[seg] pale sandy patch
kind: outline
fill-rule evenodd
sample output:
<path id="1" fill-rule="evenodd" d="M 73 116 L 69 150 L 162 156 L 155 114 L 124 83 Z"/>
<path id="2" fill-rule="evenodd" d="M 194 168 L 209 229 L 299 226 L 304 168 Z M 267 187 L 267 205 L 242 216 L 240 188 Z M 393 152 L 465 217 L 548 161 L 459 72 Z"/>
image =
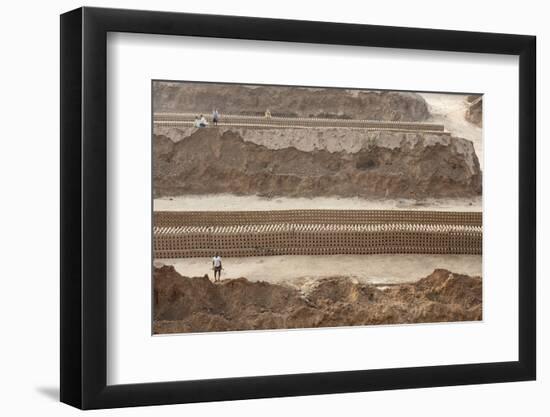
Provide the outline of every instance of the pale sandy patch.
<path id="1" fill-rule="evenodd" d="M 430 274 L 436 269 L 441 268 L 449 270 L 455 273 L 477 276 L 482 276 L 482 257 L 478 255 L 331 255 L 329 256 L 278 256 L 258 257 L 224 258 L 223 263 L 222 279 L 231 279 L 244 277 L 251 281 L 264 281 L 272 283 L 284 283 L 300 287 L 320 278 L 335 276 L 346 276 L 363 283 L 384 284 L 392 284 L 416 281 Z M 155 262 L 156 265 L 173 265 L 181 275 L 192 277 L 208 275 L 212 280 L 213 274 L 210 258 L 185 258 L 183 259 L 163 259 Z"/>
<path id="2" fill-rule="evenodd" d="M 370 200 L 358 198 L 321 197 L 309 198 L 289 198 L 285 197 L 267 198 L 256 196 L 237 196 L 229 194 L 218 194 L 214 195 L 191 195 L 172 197 L 166 197 L 154 199 L 154 211 L 229 211 L 282 210 L 317 209 L 350 210 L 425 210 L 478 212 L 482 210 L 482 201 L 481 196 L 477 197 L 454 199 L 449 198 L 441 199 L 428 198 L 423 200 L 405 199 L 398 199 Z"/>

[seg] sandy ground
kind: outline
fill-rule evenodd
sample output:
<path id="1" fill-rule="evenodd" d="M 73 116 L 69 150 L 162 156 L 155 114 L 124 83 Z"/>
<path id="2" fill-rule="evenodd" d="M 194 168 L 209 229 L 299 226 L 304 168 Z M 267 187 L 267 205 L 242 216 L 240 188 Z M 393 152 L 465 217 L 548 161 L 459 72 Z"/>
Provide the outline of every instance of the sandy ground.
<path id="1" fill-rule="evenodd" d="M 246 277 L 249 281 L 266 281 L 272 283 L 285 283 L 295 286 L 302 287 L 308 283 L 317 279 L 334 276 L 345 276 L 353 278 L 362 283 L 383 284 L 391 284 L 409 282 L 413 282 L 430 274 L 436 269 L 443 268 L 456 273 L 477 276 L 482 276 L 482 257 L 477 255 L 334 255 L 330 256 L 284 256 L 223 258 L 223 266 L 222 279 Z M 188 277 L 203 276 L 207 274 L 213 280 L 213 272 L 211 268 L 211 258 L 187 258 L 185 259 L 164 259 L 155 261 L 155 265 L 173 265 L 180 274 Z"/>
<path id="2" fill-rule="evenodd" d="M 420 94 L 427 102 L 432 116 L 428 121 L 430 122 L 441 123 L 445 125 L 445 129 L 450 132 L 455 136 L 470 140 L 474 143 L 474 147 L 480 163 L 481 170 L 483 170 L 483 137 L 481 128 L 467 121 L 464 117 L 468 104 L 466 100 L 466 95 L 455 94 L 420 93 Z"/>
<path id="3" fill-rule="evenodd" d="M 277 210 L 306 209 L 369 210 L 395 209 L 400 210 L 425 210 L 448 211 L 482 211 L 482 201 L 481 197 L 455 199 L 426 199 L 422 200 L 404 199 L 393 200 L 389 199 L 381 200 L 369 200 L 358 198 L 321 197 L 311 198 L 289 198 L 285 197 L 273 198 L 266 198 L 255 196 L 237 196 L 229 194 L 219 194 L 215 195 L 193 195 L 158 198 L 154 200 L 154 211 L 204 211 Z"/>

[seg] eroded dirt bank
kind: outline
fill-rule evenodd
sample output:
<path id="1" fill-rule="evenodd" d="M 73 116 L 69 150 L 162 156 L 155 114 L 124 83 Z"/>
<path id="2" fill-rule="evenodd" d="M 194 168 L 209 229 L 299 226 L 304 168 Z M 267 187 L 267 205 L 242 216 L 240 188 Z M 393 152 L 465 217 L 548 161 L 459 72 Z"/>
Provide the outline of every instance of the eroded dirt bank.
<path id="1" fill-rule="evenodd" d="M 189 278 L 179 275 L 172 266 L 163 266 L 154 270 L 154 333 L 173 333 L 240 330 L 328 327 L 341 326 L 482 320 L 482 278 L 456 274 L 444 269 L 438 269 L 428 276 L 412 284 L 403 284 L 381 288 L 373 285 L 361 284 L 342 276 L 321 279 L 306 287 L 299 288 L 263 282 L 251 282 L 244 278 L 225 280 L 214 285 L 208 277 Z"/>
<path id="2" fill-rule="evenodd" d="M 216 108 L 223 113 L 251 115 L 262 115 L 267 108 L 275 115 L 310 117 L 331 117 L 399 121 L 424 121 L 430 116 L 425 100 L 418 94 L 405 92 L 353 90 L 326 88 L 307 88 L 276 86 L 261 86 L 226 84 L 194 83 L 190 82 L 180 83 L 156 81 L 153 85 L 153 104 L 156 112 L 209 112 Z"/>
<path id="3" fill-rule="evenodd" d="M 275 149 L 244 139 L 238 131 L 214 128 L 195 129 L 190 135 L 176 142 L 164 135 L 154 134 L 154 185 L 155 197 L 195 194 L 229 193 L 243 195 L 302 197 L 325 196 L 380 198 L 472 197 L 481 194 L 481 173 L 478 160 L 471 142 L 463 139 L 440 135 L 428 135 L 417 133 L 389 132 L 383 136 L 366 133 L 361 148 L 351 152 L 320 149 L 305 151 L 292 146 Z M 279 134 L 292 135 L 292 129 L 280 129 Z M 314 129 L 309 134 L 316 134 Z"/>

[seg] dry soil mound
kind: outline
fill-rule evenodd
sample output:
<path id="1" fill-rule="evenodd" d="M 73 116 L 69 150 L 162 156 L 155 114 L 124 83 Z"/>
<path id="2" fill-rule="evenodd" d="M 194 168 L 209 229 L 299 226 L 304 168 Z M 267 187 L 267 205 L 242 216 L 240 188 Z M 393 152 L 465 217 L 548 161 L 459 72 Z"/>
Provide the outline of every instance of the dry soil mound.
<path id="1" fill-rule="evenodd" d="M 244 278 L 228 280 L 213 284 L 208 277 L 190 278 L 181 276 L 169 265 L 154 270 L 154 333 L 169 333 L 264 329 L 325 327 L 339 326 L 482 320 L 482 278 L 454 274 L 446 270 L 436 270 L 430 275 L 414 284 L 403 284 L 381 289 L 371 285 L 357 283 L 346 277 L 335 277 L 322 279 L 306 289 L 298 289 L 262 282 L 250 282 Z"/>
<path id="2" fill-rule="evenodd" d="M 308 151 L 304 150 L 307 143 L 316 143 L 313 136 L 318 136 L 317 130 L 307 130 L 313 138 L 301 137 L 293 141 L 294 129 L 271 129 L 273 141 L 288 142 L 286 147 L 268 147 L 263 133 L 257 138 L 257 131 L 230 130 L 213 128 L 189 130 L 189 135 L 176 142 L 164 135 L 154 134 L 154 185 L 155 197 L 201 194 L 230 193 L 240 195 L 303 197 L 337 196 L 342 197 L 386 198 L 469 197 L 481 195 L 481 173 L 472 142 L 444 135 L 398 132 L 364 132 L 362 137 L 353 137 L 348 147 L 340 137 L 329 138 L 332 130 L 323 133 L 324 143 Z M 340 144 L 330 148 L 327 143 Z M 280 135 L 291 136 L 280 140 Z"/>

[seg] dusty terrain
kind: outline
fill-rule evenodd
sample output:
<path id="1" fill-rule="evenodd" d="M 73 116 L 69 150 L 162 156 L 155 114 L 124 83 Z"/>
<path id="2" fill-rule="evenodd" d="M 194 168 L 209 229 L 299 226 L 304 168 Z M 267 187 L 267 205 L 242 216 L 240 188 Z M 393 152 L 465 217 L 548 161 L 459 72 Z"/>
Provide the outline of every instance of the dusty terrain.
<path id="1" fill-rule="evenodd" d="M 154 333 L 173 333 L 243 330 L 304 328 L 405 323 L 468 321 L 482 320 L 482 278 L 455 274 L 447 270 L 440 269 L 412 284 L 404 284 L 379 288 L 373 285 L 357 283 L 347 277 L 337 276 L 320 279 L 310 285 L 299 288 L 263 282 L 251 282 L 244 278 L 225 280 L 215 284 L 207 277 L 190 278 L 182 276 L 168 265 L 154 270 Z"/>
<path id="2" fill-rule="evenodd" d="M 222 113 L 250 115 L 263 115 L 265 110 L 269 108 L 273 115 L 329 118 L 333 117 L 362 119 L 402 121 L 423 121 L 430 116 L 426 103 L 420 95 L 413 93 L 383 91 L 347 90 L 328 88 L 307 88 L 262 86 L 226 84 L 155 82 L 153 88 L 153 104 L 156 112 L 211 112 L 215 107 Z"/>
<path id="3" fill-rule="evenodd" d="M 469 105 L 465 96 L 448 94 L 419 94 L 348 90 L 344 94 L 330 89 L 286 89 L 252 86 L 219 86 L 205 90 L 205 85 L 162 83 L 154 87 L 154 107 L 156 112 L 208 112 L 214 107 L 223 112 L 247 115 L 261 115 L 267 107 L 275 115 L 286 116 L 370 119 L 432 122 L 444 124 L 447 133 L 386 131 L 344 128 L 271 128 L 221 127 L 201 129 L 155 125 L 153 141 L 155 210 L 266 210 L 289 209 L 402 209 L 468 211 L 481 211 L 482 128 L 464 118 Z M 154 273 L 154 333 L 168 333 L 361 325 L 482 320 L 481 255 L 380 255 L 358 256 L 335 255 L 328 256 L 282 256 L 225 258 L 221 283 L 212 283 L 211 259 L 193 258 L 156 261 Z"/>
<path id="4" fill-rule="evenodd" d="M 229 193 L 243 195 L 302 197 L 325 196 L 380 198 L 471 197 L 481 195 L 481 170 L 471 141 L 442 135 L 395 132 L 365 132 L 361 147 L 352 152 L 317 149 L 305 151 L 292 146 L 275 149 L 242 138 L 242 132 L 211 127 L 192 131 L 190 135 L 176 142 L 169 137 L 160 134 L 154 135 L 154 189 L 155 197 L 189 194 L 206 194 Z M 273 133 L 278 138 L 283 135 L 293 135 L 292 129 L 280 129 Z M 309 135 L 316 135 L 316 129 L 308 129 Z"/>

